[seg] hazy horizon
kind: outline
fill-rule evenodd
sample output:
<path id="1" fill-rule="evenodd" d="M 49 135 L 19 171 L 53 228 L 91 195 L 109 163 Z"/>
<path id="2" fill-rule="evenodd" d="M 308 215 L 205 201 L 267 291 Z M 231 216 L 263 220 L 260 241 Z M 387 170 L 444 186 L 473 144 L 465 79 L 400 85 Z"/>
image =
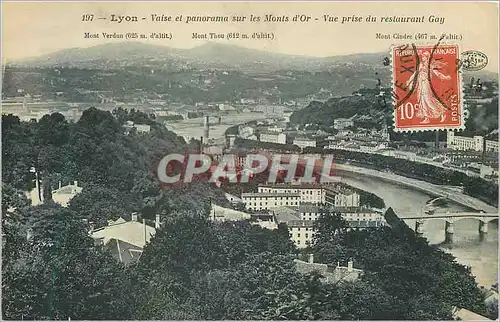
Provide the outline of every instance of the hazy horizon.
<path id="1" fill-rule="evenodd" d="M 419 43 L 423 41 L 414 41 L 387 39 L 376 39 L 375 34 L 404 34 L 431 33 L 439 35 L 452 33 L 462 36 L 462 40 L 449 40 L 445 43 L 459 43 L 460 51 L 479 50 L 488 56 L 489 62 L 485 70 L 498 72 L 498 5 L 494 3 L 406 2 L 391 3 L 390 11 L 386 3 L 356 2 L 351 3 L 327 2 L 300 3 L 232 2 L 181 3 L 177 2 L 113 3 L 83 3 L 69 2 L 41 3 L 3 2 L 2 7 L 2 51 L 3 61 L 17 61 L 51 54 L 61 50 L 75 48 L 88 48 L 106 43 L 123 42 L 107 39 L 87 39 L 83 38 L 84 32 L 94 33 L 135 32 L 148 34 L 152 32 L 170 32 L 174 35 L 171 40 L 148 39 L 144 41 L 134 41 L 180 49 L 195 48 L 206 43 L 205 39 L 192 39 L 192 33 L 217 33 L 238 32 L 242 33 L 265 32 L 274 33 L 275 40 L 263 39 L 210 41 L 279 54 L 322 58 L 336 56 L 389 52 L 390 46 L 412 42 Z M 275 23 L 253 22 L 195 23 L 153 22 L 150 18 L 151 14 L 166 15 L 192 15 L 263 16 L 268 14 L 293 16 L 297 14 L 304 14 L 320 19 L 306 23 Z M 443 24 L 433 22 L 419 23 L 349 23 L 345 24 L 324 22 L 323 15 L 336 16 L 366 16 L 371 15 L 379 17 L 391 16 L 435 16 L 445 19 Z M 119 15 L 134 15 L 147 18 L 137 23 L 113 23 L 107 20 L 82 21 L 82 14 L 93 13 L 97 17 L 108 17 L 112 14 Z M 463 23 L 466 12 L 467 24 Z M 429 44 L 436 41 L 427 40 Z"/>
<path id="2" fill-rule="evenodd" d="M 78 50 L 87 49 L 113 44 L 124 44 L 131 43 L 135 44 L 148 45 L 158 47 L 163 47 L 172 49 L 177 50 L 189 50 L 202 47 L 207 45 L 214 44 L 225 46 L 228 46 L 266 53 L 270 53 L 278 55 L 284 55 L 293 57 L 316 58 L 324 58 L 357 55 L 383 54 L 385 51 L 365 52 L 356 52 L 324 56 L 312 56 L 312 55 L 277 52 L 261 49 L 251 48 L 235 44 L 230 44 L 217 41 L 208 41 L 204 43 L 195 45 L 191 47 L 187 48 L 176 47 L 167 45 L 156 44 L 152 44 L 148 41 L 143 41 L 137 40 L 135 41 L 127 41 L 109 42 L 90 46 L 78 47 L 70 47 L 64 48 L 51 52 L 35 56 L 21 57 L 22 58 L 8 60 L 8 62 L 23 61 L 39 58 L 45 56 L 49 56 L 57 53 L 62 51 L 71 50 Z"/>

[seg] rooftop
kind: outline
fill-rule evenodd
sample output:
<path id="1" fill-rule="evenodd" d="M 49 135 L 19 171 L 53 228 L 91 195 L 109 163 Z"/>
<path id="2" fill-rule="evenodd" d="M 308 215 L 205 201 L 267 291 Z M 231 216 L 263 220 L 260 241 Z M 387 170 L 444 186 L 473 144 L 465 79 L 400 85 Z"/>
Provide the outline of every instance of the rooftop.
<path id="1" fill-rule="evenodd" d="M 255 192 L 251 192 L 249 193 L 242 193 L 242 198 L 249 197 L 265 197 L 263 198 L 272 197 L 296 197 L 300 198 L 300 194 L 298 193 L 263 193 Z"/>
<path id="2" fill-rule="evenodd" d="M 314 223 L 314 221 L 312 220 L 290 220 L 292 221 L 288 221 L 287 224 L 290 227 L 313 227 Z"/>
<path id="3" fill-rule="evenodd" d="M 319 211 L 323 208 L 325 210 L 322 206 L 317 205 L 310 203 L 301 203 L 299 207 L 298 206 L 298 211 L 301 213 L 315 213 Z"/>
<path id="4" fill-rule="evenodd" d="M 259 189 L 261 187 L 279 189 L 322 189 L 323 185 L 315 183 L 304 183 L 294 184 L 288 183 L 285 183 L 281 184 L 265 184 L 259 185 Z"/>
<path id="5" fill-rule="evenodd" d="M 136 221 L 123 222 L 119 219 L 109 226 L 104 227 L 94 231 L 91 236 L 95 239 L 102 239 L 105 245 L 113 239 L 119 240 L 135 246 L 142 249 L 155 233 L 157 229 Z"/>

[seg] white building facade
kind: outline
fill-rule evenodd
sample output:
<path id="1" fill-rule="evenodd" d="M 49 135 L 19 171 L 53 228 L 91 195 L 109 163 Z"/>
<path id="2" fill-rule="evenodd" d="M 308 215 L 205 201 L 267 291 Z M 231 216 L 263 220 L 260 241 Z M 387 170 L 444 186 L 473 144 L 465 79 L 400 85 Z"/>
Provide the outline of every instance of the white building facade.
<path id="1" fill-rule="evenodd" d="M 447 131 L 447 147 L 451 149 L 457 150 L 468 151 L 473 151 L 482 152 L 484 143 L 486 145 L 486 151 L 491 152 L 499 152 L 499 145 L 498 141 L 487 140 L 484 142 L 484 138 L 481 136 L 468 137 L 456 135 L 453 131 Z"/>
<path id="2" fill-rule="evenodd" d="M 256 193 L 242 193 L 241 198 L 246 207 L 246 209 L 255 211 L 258 210 L 270 210 L 278 207 L 289 206 L 293 206 L 298 207 L 300 203 L 300 193 L 268 193 L 258 192 Z"/>
<path id="3" fill-rule="evenodd" d="M 275 185 L 261 185 L 257 188 L 259 193 L 267 193 L 271 194 L 275 193 L 288 194 L 300 194 L 300 202 L 305 202 L 315 204 L 325 204 L 325 189 L 321 185 L 313 184 L 302 184 L 298 185 L 286 184 L 277 184 Z"/>
<path id="4" fill-rule="evenodd" d="M 260 134 L 260 140 L 261 142 L 265 142 L 281 144 L 286 144 L 286 135 L 283 133 L 276 133 L 268 132 L 264 132 Z"/>

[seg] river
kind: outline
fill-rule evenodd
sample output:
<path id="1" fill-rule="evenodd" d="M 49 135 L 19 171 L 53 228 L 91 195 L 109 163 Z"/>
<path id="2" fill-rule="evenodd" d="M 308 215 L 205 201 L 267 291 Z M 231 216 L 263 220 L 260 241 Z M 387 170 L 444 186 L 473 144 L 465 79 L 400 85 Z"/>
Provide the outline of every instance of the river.
<path id="1" fill-rule="evenodd" d="M 478 227 L 479 223 L 476 219 L 462 219 L 455 222 L 454 244 L 450 245 L 440 245 L 441 249 L 454 255 L 459 263 L 470 266 L 478 284 L 489 287 L 498 281 L 498 221 L 489 222 L 488 234 L 485 240 L 479 241 Z M 386 207 L 392 207 L 398 216 L 403 219 L 422 212 L 427 202 L 434 197 L 423 192 L 398 184 L 346 171 L 337 170 L 336 175 L 341 176 L 344 183 L 363 190 L 371 192 L 384 199 Z M 424 235 L 431 244 L 440 244 L 444 242 L 445 236 L 445 220 L 427 220 L 424 225 Z M 448 201 L 446 208 L 437 209 L 436 212 L 457 210 L 458 211 L 469 211 L 470 209 L 455 203 Z M 414 229 L 416 220 L 405 220 L 409 227 Z"/>
<path id="2" fill-rule="evenodd" d="M 220 124 L 214 123 L 210 123 L 209 138 L 213 140 L 217 143 L 224 143 L 224 135 L 226 130 L 230 127 L 235 125 L 242 124 L 252 121 L 265 120 L 270 117 L 263 113 L 257 113 L 250 112 L 246 113 L 235 113 L 228 115 L 223 115 L 222 120 Z M 204 117 L 187 119 L 181 121 L 168 123 L 167 128 L 178 135 L 183 137 L 188 141 L 192 138 L 198 139 L 204 135 Z"/>

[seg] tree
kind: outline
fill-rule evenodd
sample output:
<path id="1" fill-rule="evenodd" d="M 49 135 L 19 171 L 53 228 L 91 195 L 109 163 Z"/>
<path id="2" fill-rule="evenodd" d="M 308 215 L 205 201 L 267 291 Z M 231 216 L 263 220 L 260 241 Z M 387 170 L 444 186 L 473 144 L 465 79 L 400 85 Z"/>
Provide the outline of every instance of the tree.
<path id="1" fill-rule="evenodd" d="M 95 247 L 93 241 L 87 234 L 82 222 L 70 211 L 57 206 L 42 205 L 25 210 L 17 224 L 19 228 L 19 236 L 30 236 L 26 241 L 17 244 L 20 250 L 18 258 L 3 258 L 3 282 L 2 289 L 4 318 L 9 319 L 106 319 L 127 318 L 127 300 L 123 296 L 121 282 L 127 278 L 122 274 L 123 270 L 110 255 Z M 6 243 L 15 242 L 15 239 L 9 238 Z"/>
<path id="2" fill-rule="evenodd" d="M 140 209 L 140 204 L 136 197 L 130 193 L 122 192 L 115 188 L 92 184 L 86 184 L 81 193 L 72 198 L 69 203 L 69 208 L 76 213 L 83 219 L 87 219 L 95 224 L 96 228 L 108 225 L 108 220 L 115 220 L 121 217 L 128 217 L 131 213 Z"/>

